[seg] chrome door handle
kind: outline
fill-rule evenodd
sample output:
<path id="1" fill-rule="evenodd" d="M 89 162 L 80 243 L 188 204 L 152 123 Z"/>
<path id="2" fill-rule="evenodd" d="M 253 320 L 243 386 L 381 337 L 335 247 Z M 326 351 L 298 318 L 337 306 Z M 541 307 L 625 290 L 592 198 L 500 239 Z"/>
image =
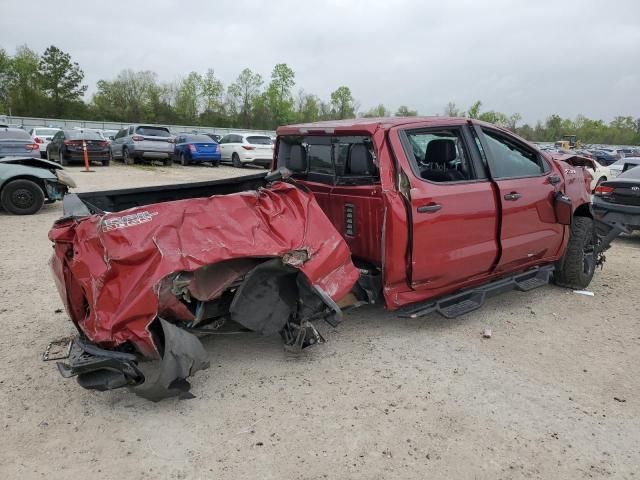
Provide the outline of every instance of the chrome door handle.
<path id="1" fill-rule="evenodd" d="M 510 201 L 514 201 L 519 199 L 522 195 L 516 192 L 511 192 L 513 193 L 506 194 L 504 195 L 504 199 Z"/>
<path id="2" fill-rule="evenodd" d="M 439 204 L 434 203 L 430 203 L 428 204 L 417 207 L 417 212 L 420 213 L 433 213 L 438 211 L 443 207 Z"/>

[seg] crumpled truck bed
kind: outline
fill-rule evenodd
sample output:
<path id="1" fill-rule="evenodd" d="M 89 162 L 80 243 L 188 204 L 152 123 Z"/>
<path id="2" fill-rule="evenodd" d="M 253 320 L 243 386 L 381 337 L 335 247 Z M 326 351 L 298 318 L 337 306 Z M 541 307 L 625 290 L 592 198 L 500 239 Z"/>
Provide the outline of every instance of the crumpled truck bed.
<path id="1" fill-rule="evenodd" d="M 360 275 L 352 262 L 348 246 L 319 206 L 312 194 L 285 182 L 276 182 L 264 188 L 236 193 L 151 204 L 117 212 L 65 218 L 56 222 L 48 234 L 55 247 L 51 265 L 59 292 L 69 315 L 85 337 L 102 348 L 113 349 L 127 343 L 145 358 L 160 358 L 162 354 L 149 328 L 155 319 L 193 320 L 194 316 L 184 306 L 190 292 L 176 292 L 177 279 L 185 277 L 191 293 L 210 300 L 233 282 L 232 274 L 243 275 L 254 266 L 245 262 L 259 263 L 277 259 L 288 268 L 301 272 L 312 289 L 337 302 L 348 294 Z M 232 265 L 212 275 L 207 275 L 207 269 L 217 265 Z"/>

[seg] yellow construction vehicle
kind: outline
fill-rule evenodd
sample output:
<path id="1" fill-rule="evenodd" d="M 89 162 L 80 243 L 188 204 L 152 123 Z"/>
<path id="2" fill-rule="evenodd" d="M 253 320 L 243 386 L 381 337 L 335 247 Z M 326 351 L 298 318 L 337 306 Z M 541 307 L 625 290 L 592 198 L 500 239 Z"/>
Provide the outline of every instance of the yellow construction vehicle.
<path id="1" fill-rule="evenodd" d="M 581 148 L 581 142 L 577 140 L 577 135 L 563 135 L 561 140 L 554 143 L 555 147 L 564 150 L 573 150 L 571 149 Z"/>

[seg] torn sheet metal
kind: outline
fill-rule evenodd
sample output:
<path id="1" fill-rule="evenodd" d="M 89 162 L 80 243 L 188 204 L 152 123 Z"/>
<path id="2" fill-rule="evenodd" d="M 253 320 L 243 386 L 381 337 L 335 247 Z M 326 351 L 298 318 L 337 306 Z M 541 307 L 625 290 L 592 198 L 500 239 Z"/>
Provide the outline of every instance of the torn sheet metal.
<path id="1" fill-rule="evenodd" d="M 186 379 L 198 371 L 209 367 L 206 352 L 200 341 L 196 336 L 181 329 L 160 318 L 164 339 L 162 358 L 159 362 L 140 366 L 145 372 L 146 379 L 144 383 L 130 388 L 139 396 L 154 401 L 158 401 L 164 398 L 181 395 L 187 392 L 190 386 Z"/>
<path id="2" fill-rule="evenodd" d="M 313 196 L 283 181 L 254 191 L 146 205 L 115 213 L 96 214 L 78 218 L 65 218 L 56 223 L 48 235 L 55 247 L 51 265 L 58 289 L 70 317 L 87 338 L 104 348 L 114 348 L 129 342 L 145 358 L 159 358 L 160 354 L 148 329 L 155 316 L 185 318 L 175 295 L 168 295 L 168 290 L 176 287 L 175 277 L 168 283 L 163 280 L 172 276 L 192 274 L 204 278 L 188 293 L 197 298 L 210 298 L 218 293 L 216 274 L 225 279 L 221 284 L 227 285 L 240 270 L 243 274 L 255 259 L 264 261 L 270 258 L 287 259 L 287 265 L 302 272 L 313 289 L 336 301 L 347 295 L 359 276 L 352 262 L 348 246 L 320 208 Z M 206 266 L 237 259 L 251 259 L 245 266 L 236 265 L 224 272 L 216 270 L 210 278 Z"/>

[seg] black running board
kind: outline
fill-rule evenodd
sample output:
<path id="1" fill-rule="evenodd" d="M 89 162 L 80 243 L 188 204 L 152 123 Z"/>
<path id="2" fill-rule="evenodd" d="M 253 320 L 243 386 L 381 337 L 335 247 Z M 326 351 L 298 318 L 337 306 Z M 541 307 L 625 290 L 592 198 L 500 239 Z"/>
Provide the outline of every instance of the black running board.
<path id="1" fill-rule="evenodd" d="M 514 290 L 525 292 L 549 283 L 554 269 L 554 265 L 547 265 L 522 272 L 518 274 L 492 282 L 448 296 L 422 303 L 400 310 L 399 316 L 403 318 L 417 318 L 431 313 L 437 312 L 446 318 L 452 319 L 471 312 L 481 307 L 488 296 Z"/>

